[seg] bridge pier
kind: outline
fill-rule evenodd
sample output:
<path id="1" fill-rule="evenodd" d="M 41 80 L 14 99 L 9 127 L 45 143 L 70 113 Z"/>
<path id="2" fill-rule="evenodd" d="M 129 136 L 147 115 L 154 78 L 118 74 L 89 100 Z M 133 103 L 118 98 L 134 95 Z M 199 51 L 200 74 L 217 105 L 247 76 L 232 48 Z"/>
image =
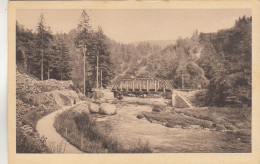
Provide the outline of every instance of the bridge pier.
<path id="1" fill-rule="evenodd" d="M 155 87 L 155 92 L 157 92 L 157 80 L 154 81 L 154 87 L 155 85 L 154 89 Z"/>
<path id="2" fill-rule="evenodd" d="M 149 82 L 147 78 L 146 89 L 148 92 L 149 90 Z"/>
<path id="3" fill-rule="evenodd" d="M 142 91 L 142 80 L 139 80 L 139 91 Z"/>
<path id="4" fill-rule="evenodd" d="M 129 91 L 128 86 L 128 81 L 126 81 L 126 91 Z"/>
<path id="5" fill-rule="evenodd" d="M 132 90 L 135 91 L 135 80 L 133 80 L 132 86 Z"/>
<path id="6" fill-rule="evenodd" d="M 120 85 L 120 91 L 123 91 L 123 85 L 121 80 Z"/>

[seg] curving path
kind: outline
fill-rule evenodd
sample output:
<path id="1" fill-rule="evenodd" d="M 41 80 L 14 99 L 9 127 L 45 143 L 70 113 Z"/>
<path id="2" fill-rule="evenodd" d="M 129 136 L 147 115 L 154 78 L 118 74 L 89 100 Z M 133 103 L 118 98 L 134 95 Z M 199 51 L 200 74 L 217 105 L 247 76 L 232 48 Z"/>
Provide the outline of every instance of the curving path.
<path id="1" fill-rule="evenodd" d="M 49 148 L 52 153 L 73 153 L 77 154 L 80 153 L 84 153 L 68 142 L 58 133 L 57 134 L 56 130 L 53 125 L 55 120 L 56 115 L 57 115 L 69 109 L 74 106 L 68 106 L 61 108 L 61 109 L 47 115 L 40 119 L 37 124 L 36 128 L 40 136 L 44 136 L 46 138 L 47 136 L 46 143 L 47 147 Z M 84 103 L 84 101 L 77 103 L 77 105 Z"/>

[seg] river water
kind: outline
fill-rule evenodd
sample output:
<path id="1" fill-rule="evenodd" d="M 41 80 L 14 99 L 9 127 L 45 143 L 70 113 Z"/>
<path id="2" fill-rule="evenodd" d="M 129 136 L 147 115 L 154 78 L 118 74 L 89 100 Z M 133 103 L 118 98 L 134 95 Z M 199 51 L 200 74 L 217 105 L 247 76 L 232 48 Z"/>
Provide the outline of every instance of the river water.
<path id="1" fill-rule="evenodd" d="M 143 111 L 147 111 L 148 112 L 152 111 L 152 107 L 149 105 L 138 105 L 131 103 L 121 102 L 118 107 L 118 111 L 117 115 L 103 117 L 97 118 L 98 123 L 101 125 L 109 124 L 109 129 L 111 137 L 115 138 L 126 147 L 129 147 L 134 144 L 138 144 L 138 141 L 144 144 L 147 142 L 154 153 L 182 153 L 186 152 L 193 153 L 233 153 L 237 152 L 246 153 L 251 153 L 251 137 L 244 135 L 240 135 L 232 133 L 201 129 L 200 127 L 193 127 L 189 129 L 175 128 L 169 128 L 157 123 L 151 123 L 147 120 L 145 118 L 139 119 L 136 116 Z"/>

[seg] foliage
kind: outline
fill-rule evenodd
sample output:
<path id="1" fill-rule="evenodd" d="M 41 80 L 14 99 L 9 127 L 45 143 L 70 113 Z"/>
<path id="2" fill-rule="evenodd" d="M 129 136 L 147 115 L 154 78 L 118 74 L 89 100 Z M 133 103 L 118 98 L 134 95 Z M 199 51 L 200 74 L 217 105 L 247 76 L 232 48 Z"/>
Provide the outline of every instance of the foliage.
<path id="1" fill-rule="evenodd" d="M 203 32 L 200 36 L 200 41 L 205 47 L 198 62 L 198 63 L 205 71 L 206 77 L 210 80 L 210 84 L 208 87 L 208 98 L 207 102 L 211 105 L 223 106 L 229 103 L 243 104 L 251 107 L 251 91 L 252 77 L 251 72 L 252 52 L 251 48 L 252 40 L 252 18 L 250 17 L 246 18 L 245 16 L 238 19 L 233 27 L 229 29 L 225 30 L 221 30 L 216 33 L 204 34 Z"/>
<path id="2" fill-rule="evenodd" d="M 19 153 L 40 153 L 45 152 L 47 151 L 46 146 L 43 140 L 38 140 L 32 136 L 26 135 L 28 134 L 23 133 L 19 127 L 17 127 L 16 130 L 16 152 Z"/>

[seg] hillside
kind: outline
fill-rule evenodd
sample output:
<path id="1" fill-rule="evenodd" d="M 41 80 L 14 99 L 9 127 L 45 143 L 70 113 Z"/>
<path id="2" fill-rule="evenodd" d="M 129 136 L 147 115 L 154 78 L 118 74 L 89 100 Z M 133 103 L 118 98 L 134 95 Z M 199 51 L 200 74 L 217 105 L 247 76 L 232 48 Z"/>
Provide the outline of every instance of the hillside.
<path id="1" fill-rule="evenodd" d="M 174 45 L 176 42 L 176 40 L 147 40 L 143 41 L 135 42 L 132 43 L 136 46 L 141 43 L 148 43 L 148 44 L 160 46 L 162 48 L 164 48 L 169 45 Z"/>
<path id="2" fill-rule="evenodd" d="M 17 144 L 17 153 L 24 153 L 26 152 L 31 153 L 48 152 L 45 147 L 45 139 L 36 132 L 36 124 L 39 119 L 44 116 L 64 106 L 70 106 L 73 104 L 74 100 L 79 101 L 85 96 L 79 94 L 73 89 L 74 87 L 72 81 L 65 81 L 51 80 L 39 81 L 28 75 L 17 71 L 16 74 L 16 84 L 16 120 L 17 134 L 16 138 Z"/>

